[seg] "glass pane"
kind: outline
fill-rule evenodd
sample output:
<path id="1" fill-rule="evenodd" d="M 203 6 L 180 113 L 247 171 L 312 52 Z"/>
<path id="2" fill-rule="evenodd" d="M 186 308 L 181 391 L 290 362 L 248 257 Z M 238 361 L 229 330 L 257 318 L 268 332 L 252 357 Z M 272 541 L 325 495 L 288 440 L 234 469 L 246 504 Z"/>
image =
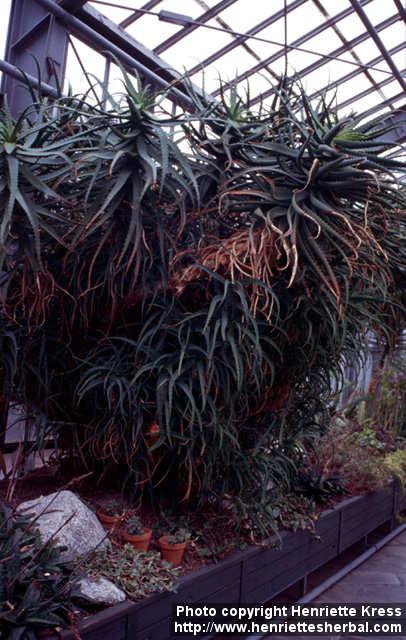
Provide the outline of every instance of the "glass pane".
<path id="1" fill-rule="evenodd" d="M 232 28 L 244 33 L 251 29 L 267 18 L 279 11 L 283 10 L 284 5 L 283 0 L 272 0 L 272 2 L 254 2 L 251 0 L 239 0 L 220 13 L 220 17 Z"/>
<path id="2" fill-rule="evenodd" d="M 365 33 L 365 27 L 359 18 L 354 12 L 352 14 L 341 20 L 337 24 L 338 27 L 348 41 L 363 33 Z"/>
<path id="3" fill-rule="evenodd" d="M 342 84 L 338 86 L 337 93 L 338 102 L 341 103 L 355 96 L 365 90 L 371 89 L 373 85 L 372 84 L 363 73 L 361 73 L 352 79 L 347 81 Z"/>
<path id="4" fill-rule="evenodd" d="M 273 52 L 282 48 L 284 44 L 284 19 L 280 19 L 259 32 L 256 36 L 263 38 L 272 42 L 273 43 L 250 40 L 247 42 L 256 47 L 254 48 L 263 59 L 268 58 Z M 290 18 L 288 15 L 288 24 Z"/>
<path id="5" fill-rule="evenodd" d="M 383 21 L 386 18 L 396 13 L 396 7 L 393 2 L 382 2 L 382 0 L 374 0 L 363 8 L 367 16 L 374 26 Z"/>
<path id="6" fill-rule="evenodd" d="M 141 43 L 151 49 L 155 48 L 156 46 L 181 29 L 180 25 L 175 25 L 167 22 L 159 21 L 158 17 L 154 15 L 146 15 L 127 26 L 126 31 Z"/>
<path id="7" fill-rule="evenodd" d="M 320 61 L 320 56 L 313 54 L 295 50 L 290 50 L 288 53 L 288 67 L 289 73 L 293 74 L 297 73 L 299 75 L 302 68 L 308 67 L 314 63 Z"/>
<path id="8" fill-rule="evenodd" d="M 380 51 L 371 38 L 368 39 L 352 48 L 352 49 L 358 56 L 363 62 L 368 63 L 375 58 L 381 55 Z"/>
<path id="9" fill-rule="evenodd" d="M 357 100 L 356 95 L 373 87 L 364 72 L 351 62 L 357 62 L 348 49 L 333 60 L 322 58 L 316 54 L 331 54 L 343 47 L 343 39 L 330 27 L 322 29 L 317 35 L 307 39 L 307 34 L 313 29 L 323 27 L 327 18 L 314 2 L 308 0 L 287 14 L 288 44 L 299 39 L 299 45 L 310 52 L 294 49 L 288 50 L 288 73 L 298 73 L 308 93 L 317 95 L 324 86 L 337 84 L 337 100 L 339 104 L 354 98 L 354 104 L 342 107 L 347 112 L 354 106 L 358 112 L 375 106 L 384 98 L 375 90 Z M 275 81 L 271 73 L 282 75 L 286 66 L 283 52 L 284 32 L 283 16 L 256 35 L 272 42 L 263 42 L 250 38 L 245 41 L 249 51 L 240 44 L 220 57 L 204 70 L 199 69 L 192 77 L 197 86 L 204 84 L 207 92 L 215 91 L 219 85 L 219 78 L 226 82 L 242 75 L 242 92 L 246 86 L 245 77 L 248 73 L 251 94 L 256 96 L 268 91 Z M 207 58 L 236 39 L 229 33 L 198 27 L 161 54 L 164 64 L 179 71 L 195 68 Z M 285 8 L 283 0 L 255 2 L 251 0 L 238 0 L 206 24 L 217 27 L 222 26 L 243 33 Z M 145 15 L 127 28 L 127 32 L 149 49 L 153 49 L 174 34 L 184 32 L 184 27 L 160 21 L 155 15 Z M 399 84 L 389 76 L 387 62 L 378 59 L 383 55 L 370 37 L 366 38 L 352 49 L 361 62 L 372 64 L 383 72 L 368 70 L 371 76 L 378 84 L 390 78 L 390 82 L 382 88 L 384 96 L 400 93 Z M 207 9 L 215 6 L 219 0 L 160 0 L 151 11 L 158 12 L 163 9 L 199 19 Z M 90 5 L 116 22 L 120 22 L 134 11 L 145 6 L 146 0 L 112 0 L 127 6 L 128 10 L 105 6 L 92 1 Z M 363 9 L 375 26 L 397 12 L 393 1 L 370 0 L 363 3 Z M 366 34 L 364 24 L 353 11 L 349 16 L 338 21 L 337 27 L 347 41 Z M 405 42 L 405 26 L 399 21 L 379 33 L 385 46 L 390 50 Z M 104 71 L 104 61 L 100 54 L 78 43 L 88 67 L 102 79 Z M 74 78 L 76 87 L 86 91 L 87 83 L 70 49 L 68 63 L 68 75 Z M 349 0 L 321 0 L 325 13 L 333 17 L 351 8 Z M 122 91 L 120 70 L 112 64 L 108 87 L 115 91 Z M 395 65 L 402 70 L 406 65 L 405 51 L 398 51 L 392 55 Z M 270 58 L 267 69 L 262 67 L 250 75 L 249 71 Z M 307 73 L 316 63 L 320 66 Z M 165 110 L 172 105 L 165 101 Z M 349 75 L 349 80 L 339 81 Z M 288 0 L 288 7 L 294 0 Z"/>
<path id="10" fill-rule="evenodd" d="M 307 33 L 320 24 L 325 21 L 325 19 L 317 8 L 313 3 L 306 2 L 302 5 L 288 14 L 287 24 L 288 38 L 288 42 L 291 42 L 295 40 L 299 37 Z"/>
<path id="11" fill-rule="evenodd" d="M 3 27 L 0 30 L 0 58 L 4 59 L 5 55 L 6 44 L 8 29 L 9 18 L 11 7 L 11 0 L 3 0 L 2 7 L 2 15 L 1 13 Z M 2 80 L 2 73 L 0 70 L 0 83 Z"/>
<path id="12" fill-rule="evenodd" d="M 186 37 L 164 52 L 162 56 L 175 68 L 182 69 L 186 68 L 190 69 L 203 62 L 207 57 L 216 52 L 225 45 L 235 40 L 234 36 L 221 32 L 201 27 L 188 34 Z M 211 20 L 207 23 L 218 27 L 215 21 Z"/>
<path id="13" fill-rule="evenodd" d="M 108 81 L 108 92 L 116 99 L 114 100 L 120 101 L 120 97 L 124 92 L 123 75 L 121 69 L 115 64 L 111 62 Z M 134 84 L 136 84 L 136 80 L 134 78 Z"/>
<path id="14" fill-rule="evenodd" d="M 350 111 L 354 111 L 356 113 L 361 114 L 368 109 L 382 103 L 382 97 L 376 92 L 372 92 L 372 93 L 358 100 L 355 100 L 352 104 L 341 109 L 342 112 L 347 113 Z"/>
<path id="15" fill-rule="evenodd" d="M 397 53 L 391 55 L 391 57 L 394 63 L 398 68 L 403 69 L 405 68 L 406 64 L 406 48 L 405 48 Z"/>
<path id="16" fill-rule="evenodd" d="M 334 86 L 335 81 L 353 69 L 351 67 L 338 59 L 335 61 L 330 61 L 314 71 L 304 76 L 302 75 L 304 85 L 309 93 L 318 92 L 325 87 L 330 86 Z"/>
<path id="17" fill-rule="evenodd" d="M 401 89 L 401 85 L 400 84 L 397 80 L 393 80 L 382 88 L 383 91 L 386 97 L 390 97 L 391 95 L 395 95 L 397 91 Z M 399 70 L 403 73 L 405 72 L 405 68 Z"/>
<path id="18" fill-rule="evenodd" d="M 363 121 L 366 121 L 377 118 L 382 117 L 389 114 L 390 107 L 384 105 L 380 108 L 378 108 L 371 114 L 367 114 Z M 403 94 L 400 98 L 399 95 L 395 95 L 391 101 L 394 109 L 404 107 L 405 101 Z"/>
<path id="19" fill-rule="evenodd" d="M 259 62 L 256 58 L 240 46 L 213 63 L 210 67 L 218 72 L 224 80 L 230 80 L 255 66 Z M 269 75 L 265 70 L 265 75 Z M 254 50 L 254 47 L 249 47 L 253 50 Z M 278 48 L 274 47 L 274 51 Z"/>
<path id="20" fill-rule="evenodd" d="M 379 35 L 381 40 L 386 48 L 388 49 L 400 42 L 405 41 L 406 31 L 405 26 L 400 20 L 384 30 L 380 31 Z"/>
<path id="21" fill-rule="evenodd" d="M 396 65 L 401 68 L 405 65 L 406 59 L 406 48 L 391 56 Z M 380 61 L 379 63 L 375 63 L 374 66 L 375 67 L 386 71 L 392 73 L 386 61 Z M 380 73 L 380 77 L 384 78 L 383 77 Z"/>
<path id="22" fill-rule="evenodd" d="M 404 95 L 400 96 L 395 97 L 397 98 L 393 101 L 394 108 L 406 107 L 405 106 L 405 99 Z"/>
<path id="23" fill-rule="evenodd" d="M 308 49 L 324 54 L 330 55 L 332 51 L 339 48 L 343 43 L 342 41 L 330 27 L 329 29 L 325 30 L 316 36 L 307 41 L 303 46 L 304 48 Z"/>
<path id="24" fill-rule="evenodd" d="M 162 10 L 169 11 L 189 16 L 196 20 L 206 12 L 206 9 L 204 7 L 205 4 L 210 8 L 217 4 L 218 0 L 212 0 L 208 2 L 204 0 L 204 4 L 203 6 L 198 2 L 195 0 L 187 0 L 185 3 L 185 0 L 162 0 L 161 4 L 155 10 Z"/>
<path id="25" fill-rule="evenodd" d="M 92 103 L 96 101 L 94 93 L 100 98 L 102 94 L 102 89 L 101 85 L 103 81 L 106 59 L 99 53 L 77 39 L 72 37 L 73 47 L 69 44 L 68 51 L 64 87 L 67 92 L 70 85 L 74 93 L 84 93 L 88 91 L 91 83 L 93 88 L 89 93 L 89 99 Z M 80 64 L 76 52 L 81 60 L 82 66 Z M 86 69 L 86 75 L 82 68 Z M 87 73 L 88 79 L 86 78 Z"/>

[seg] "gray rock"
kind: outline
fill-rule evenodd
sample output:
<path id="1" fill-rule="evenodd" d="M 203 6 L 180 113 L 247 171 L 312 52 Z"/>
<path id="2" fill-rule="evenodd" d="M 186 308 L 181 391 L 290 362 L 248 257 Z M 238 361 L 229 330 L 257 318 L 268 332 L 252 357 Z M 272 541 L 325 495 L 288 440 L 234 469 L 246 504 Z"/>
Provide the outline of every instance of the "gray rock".
<path id="1" fill-rule="evenodd" d="M 64 490 L 28 501 L 20 504 L 18 510 L 25 513 L 35 515 L 35 525 L 39 529 L 42 541 L 46 542 L 52 537 L 58 544 L 68 547 L 64 554 L 65 559 L 70 560 L 80 557 L 90 552 L 97 546 L 110 548 L 110 542 L 106 537 L 106 532 L 95 514 L 71 491 Z"/>
<path id="2" fill-rule="evenodd" d="M 96 578 L 98 579 L 82 578 L 78 583 L 78 587 L 76 591 L 76 596 L 82 596 L 96 604 L 114 605 L 126 600 L 126 594 L 113 583 L 109 580 L 103 577 Z"/>

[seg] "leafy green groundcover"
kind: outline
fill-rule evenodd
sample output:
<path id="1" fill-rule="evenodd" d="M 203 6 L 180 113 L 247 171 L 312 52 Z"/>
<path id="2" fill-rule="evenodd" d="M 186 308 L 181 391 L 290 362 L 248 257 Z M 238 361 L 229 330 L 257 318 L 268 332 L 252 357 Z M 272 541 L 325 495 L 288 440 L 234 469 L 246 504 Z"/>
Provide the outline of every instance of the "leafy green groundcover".
<path id="1" fill-rule="evenodd" d="M 88 561 L 85 567 L 90 576 L 96 579 L 101 576 L 108 578 L 124 591 L 130 599 L 137 600 L 151 594 L 169 590 L 175 591 L 179 575 L 179 569 L 161 559 L 159 552 L 155 551 L 147 552 L 136 550 L 129 544 L 125 544 L 121 547 L 115 546 L 112 551 L 98 550 Z"/>

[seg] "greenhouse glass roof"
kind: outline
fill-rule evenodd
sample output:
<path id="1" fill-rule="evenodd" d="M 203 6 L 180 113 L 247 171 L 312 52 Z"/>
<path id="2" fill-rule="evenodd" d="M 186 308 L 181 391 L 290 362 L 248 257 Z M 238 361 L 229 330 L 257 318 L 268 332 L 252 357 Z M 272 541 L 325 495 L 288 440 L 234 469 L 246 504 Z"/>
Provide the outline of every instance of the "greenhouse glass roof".
<path id="1" fill-rule="evenodd" d="M 181 73 L 187 72 L 195 84 L 216 95 L 220 77 L 223 83 L 236 79 L 246 88 L 247 82 L 254 101 L 266 100 L 271 93 L 276 78 L 285 72 L 298 74 L 310 94 L 315 94 L 328 85 L 337 90 L 337 103 L 343 111 L 354 110 L 359 113 L 377 114 L 399 108 L 405 104 L 406 66 L 405 10 L 400 0 L 275 0 L 268 1 L 240 0 L 137 0 L 93 0 L 86 3 L 83 10 L 104 15 L 162 60 L 162 68 L 171 68 Z M 78 61 L 74 51 L 70 51 L 67 78 L 78 77 L 72 71 Z M 107 71 L 111 84 L 120 76 L 115 67 Z M 158 59 L 154 70 L 159 71 Z M 75 52 L 80 56 L 77 43 Z"/>
<path id="2" fill-rule="evenodd" d="M 339 110 L 343 113 L 352 111 L 374 117 L 406 108 L 406 43 L 405 32 L 406 12 L 403 0 L 90 0 L 34 0 L 40 7 L 60 18 L 69 30 L 69 43 L 65 78 L 74 91 L 86 90 L 92 84 L 92 92 L 100 98 L 104 88 L 114 92 L 121 89 L 121 72 L 111 56 L 110 46 L 116 46 L 128 56 L 119 62 L 136 69 L 157 87 L 164 86 L 185 73 L 192 79 L 194 85 L 216 96 L 219 92 L 219 77 L 224 85 L 237 79 L 243 89 L 248 88 L 253 102 L 258 104 L 271 96 L 275 83 L 282 74 L 298 75 L 308 94 L 316 96 L 328 86 L 335 92 Z M 171 97 L 180 105 L 179 96 L 184 90 L 179 80 Z M 97 42 L 89 35 L 91 30 L 105 39 Z M 109 51 L 104 50 L 103 42 L 109 44 Z M 130 55 L 134 64 L 128 65 Z M 72 21 L 65 20 L 68 13 Z"/>

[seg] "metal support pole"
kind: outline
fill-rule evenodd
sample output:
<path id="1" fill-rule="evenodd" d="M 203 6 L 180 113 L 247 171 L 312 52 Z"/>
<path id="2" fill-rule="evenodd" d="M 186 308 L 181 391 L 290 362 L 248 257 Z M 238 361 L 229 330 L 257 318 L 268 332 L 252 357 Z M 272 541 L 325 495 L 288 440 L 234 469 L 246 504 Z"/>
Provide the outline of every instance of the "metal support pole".
<path id="1" fill-rule="evenodd" d="M 39 5 L 36 0 L 13 0 L 10 16 L 5 58 L 10 65 L 25 72 L 32 78 L 36 78 L 48 85 L 56 87 L 58 80 L 63 78 L 65 69 L 68 45 L 67 32 L 65 27 L 55 19 L 54 15 Z M 31 104 L 32 99 L 25 82 L 16 82 L 22 78 L 13 71 L 4 75 L 2 81 L 2 92 L 7 94 L 8 102 L 14 116 L 18 116 L 25 108 Z"/>
<path id="2" fill-rule="evenodd" d="M 48 84 L 43 82 L 39 82 L 37 78 L 27 73 L 24 75 L 22 71 L 10 63 L 4 60 L 0 59 L 0 71 L 14 79 L 23 81 L 24 83 L 27 78 L 35 88 L 40 88 L 43 93 L 56 98 L 58 95 L 57 90 L 52 86 Z"/>

